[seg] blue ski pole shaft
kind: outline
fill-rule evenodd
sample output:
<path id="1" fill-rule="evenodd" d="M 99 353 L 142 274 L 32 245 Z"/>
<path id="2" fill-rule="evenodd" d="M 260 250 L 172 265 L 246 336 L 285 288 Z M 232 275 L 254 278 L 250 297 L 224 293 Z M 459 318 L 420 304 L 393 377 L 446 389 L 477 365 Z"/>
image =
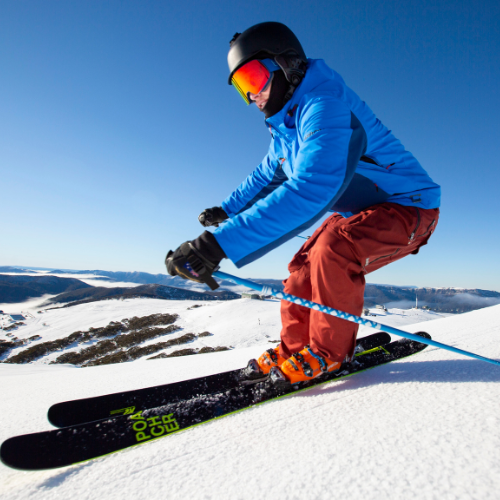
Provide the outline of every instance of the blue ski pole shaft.
<path id="1" fill-rule="evenodd" d="M 275 297 L 284 300 L 340 318 L 355 323 L 366 326 L 422 343 L 433 346 L 496 365 L 500 367 L 500 361 L 495 360 L 453 347 L 442 343 L 400 330 L 396 328 L 378 323 L 338 310 L 279 291 L 279 290 L 244 279 L 219 271 L 213 273 L 213 275 L 219 278 L 233 282 Z"/>

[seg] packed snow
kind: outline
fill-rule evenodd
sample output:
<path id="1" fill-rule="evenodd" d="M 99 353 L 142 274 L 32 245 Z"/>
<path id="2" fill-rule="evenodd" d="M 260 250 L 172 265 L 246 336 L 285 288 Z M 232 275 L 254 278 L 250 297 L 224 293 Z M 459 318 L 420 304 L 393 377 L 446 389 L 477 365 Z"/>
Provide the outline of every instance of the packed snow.
<path id="1" fill-rule="evenodd" d="M 125 496 L 145 498 L 234 499 L 260 498 L 323 499 L 346 497 L 356 499 L 404 498 L 453 499 L 497 499 L 500 486 L 500 367 L 431 347 L 412 357 L 274 401 L 96 460 L 58 470 L 22 473 L 0 465 L 0 496 L 14 500 L 55 498 L 104 499 Z M 0 364 L 2 395 L 0 441 L 15 435 L 52 429 L 46 418 L 47 408 L 56 402 L 167 383 L 238 368 L 270 346 L 279 337 L 279 302 L 244 299 L 223 302 L 164 301 L 150 299 L 108 300 L 34 314 L 14 334 L 19 338 L 40 334 L 43 341 L 63 337 L 77 330 L 107 325 L 110 321 L 160 312 L 178 312 L 183 332 L 211 331 L 213 336 L 195 340 L 210 345 L 230 345 L 235 349 L 217 353 L 81 368 L 64 365 L 47 365 L 48 358 L 26 365 Z M 420 310 L 372 311 L 378 322 L 404 328 L 409 332 L 428 331 L 434 340 L 500 360 L 500 305 L 459 315 L 447 316 Z M 187 310 L 195 303 L 203 307 Z M 371 333 L 366 327 L 359 335 Z"/>

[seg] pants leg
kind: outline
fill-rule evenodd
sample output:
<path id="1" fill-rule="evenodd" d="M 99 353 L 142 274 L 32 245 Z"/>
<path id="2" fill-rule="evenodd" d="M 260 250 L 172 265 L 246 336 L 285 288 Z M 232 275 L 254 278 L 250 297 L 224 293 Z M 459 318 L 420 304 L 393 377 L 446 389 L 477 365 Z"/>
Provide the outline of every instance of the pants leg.
<path id="1" fill-rule="evenodd" d="M 385 203 L 367 209 L 347 219 L 335 214 L 328 218 L 299 251 L 289 265 L 290 276 L 285 282 L 285 292 L 360 316 L 362 311 L 365 282 L 365 275 L 409 254 L 417 252 L 426 243 L 436 226 L 440 210 L 426 210 Z M 314 351 L 334 361 L 343 361 L 345 357 L 353 354 L 358 325 L 320 312 L 282 301 L 281 310 L 282 320 L 281 353 L 285 358 L 309 344 Z"/>
<path id="2" fill-rule="evenodd" d="M 305 345 L 309 344 L 309 326 L 311 309 L 287 301 L 281 300 L 281 316 L 283 328 L 281 334 L 280 354 L 286 358 L 290 357 L 293 353 L 298 352 L 303 349 Z M 287 293 L 312 301 L 312 296 L 310 274 L 310 264 L 307 262 L 289 276 L 288 280 L 284 281 L 286 294 Z"/>

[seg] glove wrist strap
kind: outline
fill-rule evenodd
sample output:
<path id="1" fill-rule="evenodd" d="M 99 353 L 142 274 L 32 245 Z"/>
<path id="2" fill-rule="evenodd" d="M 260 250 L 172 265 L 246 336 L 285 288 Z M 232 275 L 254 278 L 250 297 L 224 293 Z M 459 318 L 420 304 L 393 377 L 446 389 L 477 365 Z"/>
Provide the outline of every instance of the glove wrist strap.
<path id="1" fill-rule="evenodd" d="M 193 246 L 191 242 L 187 242 L 184 244 L 188 246 L 190 251 L 186 257 L 194 272 L 198 274 L 202 281 L 206 283 L 212 291 L 220 287 L 219 286 L 215 279 L 212 277 L 212 273 L 218 270 L 219 266 L 214 264 L 207 259 Z"/>

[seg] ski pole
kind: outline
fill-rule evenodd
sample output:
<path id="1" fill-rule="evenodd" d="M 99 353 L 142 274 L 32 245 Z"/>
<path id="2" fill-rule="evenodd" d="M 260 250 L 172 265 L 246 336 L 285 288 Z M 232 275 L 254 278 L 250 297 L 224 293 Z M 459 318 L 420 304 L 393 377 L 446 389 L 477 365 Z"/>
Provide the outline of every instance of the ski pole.
<path id="1" fill-rule="evenodd" d="M 228 280 L 233 282 L 261 292 L 267 295 L 271 295 L 279 299 L 284 300 L 346 320 L 355 323 L 366 326 L 422 343 L 436 347 L 500 366 L 500 361 L 494 360 L 438 342 L 385 325 L 369 320 L 338 310 L 282 292 L 276 289 L 228 274 L 217 270 L 213 275 L 221 279 Z"/>

